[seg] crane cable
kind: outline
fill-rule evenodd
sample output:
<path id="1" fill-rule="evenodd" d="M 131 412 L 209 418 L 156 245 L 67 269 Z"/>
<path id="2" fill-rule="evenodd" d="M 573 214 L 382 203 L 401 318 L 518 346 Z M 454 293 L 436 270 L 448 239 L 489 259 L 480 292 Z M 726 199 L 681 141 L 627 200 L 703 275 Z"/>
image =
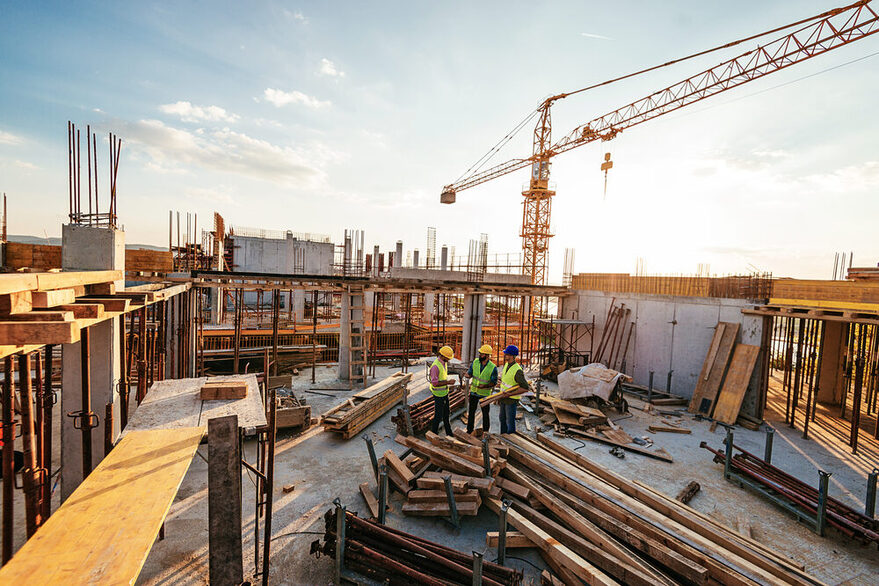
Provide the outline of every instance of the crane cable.
<path id="1" fill-rule="evenodd" d="M 816 20 L 832 16 L 859 6 L 868 5 L 873 0 L 860 0 L 849 5 L 827 11 L 823 13 L 737 40 L 670 61 L 576 90 L 556 95 L 546 99 L 540 106 L 573 95 L 620 81 L 702 56 L 771 34 Z M 540 112 L 540 107 L 533 111 L 456 179 L 453 184 L 460 182 L 465 177 L 469 178 L 475 174 L 495 155 L 530 121 Z"/>

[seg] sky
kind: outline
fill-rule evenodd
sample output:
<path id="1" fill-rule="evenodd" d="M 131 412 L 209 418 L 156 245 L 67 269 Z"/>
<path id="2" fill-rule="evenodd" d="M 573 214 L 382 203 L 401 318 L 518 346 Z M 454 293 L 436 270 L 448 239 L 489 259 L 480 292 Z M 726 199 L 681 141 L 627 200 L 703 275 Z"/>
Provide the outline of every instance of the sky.
<path id="1" fill-rule="evenodd" d="M 0 190 L 8 196 L 9 233 L 58 237 L 68 212 L 66 122 L 98 129 L 102 196 L 106 202 L 108 131 L 122 138 L 117 207 L 128 243 L 168 245 L 168 210 L 198 214 L 200 228 L 218 211 L 228 225 L 327 234 L 340 243 L 345 228 L 364 230 L 367 249 L 391 250 L 398 239 L 425 254 L 427 226 L 437 227 L 437 242 L 465 255 L 469 241 L 487 233 L 490 253 L 520 253 L 521 190 L 530 177 L 527 168 L 460 193 L 454 206 L 440 205 L 438 195 L 544 99 L 802 19 L 843 4 L 825 0 L 622 2 L 30 2 L 0 1 Z M 589 144 L 554 158 L 551 181 L 556 185 L 548 266 L 551 282 L 560 281 L 565 247 L 576 248 L 575 272 L 634 272 L 638 258 L 650 274 L 694 274 L 701 263 L 715 275 L 767 270 L 777 276 L 830 279 L 835 252 L 853 251 L 855 266 L 879 262 L 875 223 L 879 211 L 879 117 L 875 116 L 879 79 L 879 33 L 638 126 L 605 143 Z M 552 114 L 554 136 L 755 47 L 755 41 L 558 101 Z M 531 156 L 531 128 L 524 128 L 493 161 Z M 608 151 L 614 160 L 605 191 L 600 165 Z"/>

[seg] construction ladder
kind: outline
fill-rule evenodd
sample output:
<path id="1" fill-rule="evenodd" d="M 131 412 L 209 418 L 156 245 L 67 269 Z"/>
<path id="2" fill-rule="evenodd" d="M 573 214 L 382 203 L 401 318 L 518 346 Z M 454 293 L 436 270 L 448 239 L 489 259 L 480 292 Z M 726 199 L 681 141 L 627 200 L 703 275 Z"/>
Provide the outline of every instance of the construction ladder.
<path id="1" fill-rule="evenodd" d="M 366 356 L 366 348 L 367 340 L 365 330 L 365 322 L 363 316 L 365 309 L 365 299 L 362 287 L 349 287 L 348 291 L 349 297 L 348 316 L 349 338 L 348 377 L 352 385 L 358 384 L 365 388 L 367 379 Z"/>

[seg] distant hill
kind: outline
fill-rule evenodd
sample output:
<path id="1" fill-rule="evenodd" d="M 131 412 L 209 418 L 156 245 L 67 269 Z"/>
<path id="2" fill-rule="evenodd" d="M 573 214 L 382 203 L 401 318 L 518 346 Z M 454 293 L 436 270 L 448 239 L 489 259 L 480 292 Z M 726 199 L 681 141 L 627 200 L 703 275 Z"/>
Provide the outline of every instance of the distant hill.
<path id="1" fill-rule="evenodd" d="M 27 244 L 46 245 L 52 245 L 61 246 L 61 238 L 53 237 L 48 238 L 26 235 L 14 235 L 10 234 L 7 241 Z M 162 251 L 167 249 L 161 246 L 157 246 L 145 244 L 126 244 L 126 249 L 144 249 Z"/>

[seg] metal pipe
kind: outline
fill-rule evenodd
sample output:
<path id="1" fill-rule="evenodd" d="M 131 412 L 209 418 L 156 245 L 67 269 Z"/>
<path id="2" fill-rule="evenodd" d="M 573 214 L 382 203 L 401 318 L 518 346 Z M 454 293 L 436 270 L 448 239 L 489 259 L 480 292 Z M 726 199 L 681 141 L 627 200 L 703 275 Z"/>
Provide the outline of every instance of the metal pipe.
<path id="1" fill-rule="evenodd" d="M 498 564 L 504 565 L 505 561 L 506 551 L 507 518 L 510 505 L 510 501 L 504 500 L 500 509 L 499 518 L 499 527 L 497 551 L 498 551 Z"/>
<path id="2" fill-rule="evenodd" d="M 774 428 L 767 427 L 765 434 L 764 456 L 764 460 L 767 464 L 771 463 L 773 443 L 775 431 Z"/>
<path id="3" fill-rule="evenodd" d="M 8 355 L 5 359 L 5 378 L 3 387 L 2 420 L 3 427 L 2 466 L 3 495 L 2 504 L 2 559 L 3 565 L 11 559 L 13 552 L 13 525 L 14 521 L 13 492 L 15 478 L 14 461 L 14 421 L 13 417 L 14 391 L 14 358 Z"/>
<path id="4" fill-rule="evenodd" d="M 868 476 L 865 504 L 865 514 L 868 518 L 873 519 L 875 515 L 875 510 L 877 487 L 877 478 L 879 478 L 879 469 L 874 468 Z"/>
<path id="5" fill-rule="evenodd" d="M 460 524 L 459 517 L 451 483 L 451 476 L 447 474 L 443 479 L 450 512 L 451 521 L 455 528 L 460 528 Z"/>
<path id="6" fill-rule="evenodd" d="M 668 372 L 667 377 L 666 393 L 671 394 L 671 386 L 672 376 L 674 371 L 673 369 Z"/>
<path id="7" fill-rule="evenodd" d="M 379 511 L 378 522 L 383 525 L 386 519 L 386 514 L 388 495 L 388 471 L 387 466 L 384 462 L 380 465 L 378 481 L 379 493 L 378 497 L 379 503 Z"/>
<path id="8" fill-rule="evenodd" d="M 91 408 L 90 379 L 90 330 L 86 327 L 81 330 L 80 348 L 81 352 L 81 409 L 82 415 L 81 419 L 82 441 L 82 477 L 83 481 L 90 474 L 92 467 Z"/>
<path id="9" fill-rule="evenodd" d="M 816 533 L 823 537 L 824 535 L 827 519 L 827 502 L 829 486 L 829 479 L 832 474 L 819 470 L 819 495 L 817 507 L 816 526 Z"/>
<path id="10" fill-rule="evenodd" d="M 483 557 L 482 553 L 475 551 L 472 552 L 473 558 L 473 577 L 472 582 L 473 586 L 482 586 Z"/>

